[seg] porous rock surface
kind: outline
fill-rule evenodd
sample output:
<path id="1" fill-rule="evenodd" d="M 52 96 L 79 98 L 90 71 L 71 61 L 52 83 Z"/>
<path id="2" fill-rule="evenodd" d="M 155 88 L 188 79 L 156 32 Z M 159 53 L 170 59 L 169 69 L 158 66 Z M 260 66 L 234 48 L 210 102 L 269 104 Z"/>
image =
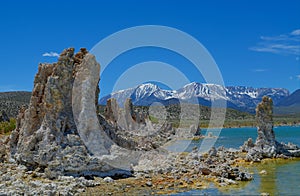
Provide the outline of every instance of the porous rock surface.
<path id="1" fill-rule="evenodd" d="M 45 174 L 40 171 L 39 172 L 40 168 L 38 168 L 34 171 L 30 171 L 24 166 L 11 163 L 4 164 L 0 163 L 0 195 L 15 195 L 19 196 L 24 195 L 61 195 L 65 196 L 70 195 L 78 195 L 84 192 L 87 187 L 91 187 L 98 186 L 102 181 L 88 180 L 83 177 L 75 178 L 71 176 L 60 176 L 54 180 L 50 180 L 45 177 Z"/>
<path id="2" fill-rule="evenodd" d="M 122 154 L 126 156 L 106 135 L 97 122 L 95 102 L 99 92 L 98 86 L 100 66 L 93 55 L 88 53 L 85 49 L 81 49 L 77 54 L 74 54 L 74 48 L 70 48 L 63 51 L 60 56 L 57 63 L 49 64 L 40 64 L 34 82 L 34 87 L 28 109 L 21 110 L 17 120 L 17 127 L 12 133 L 10 139 L 10 145 L 11 159 L 32 169 L 41 168 L 49 178 L 56 178 L 60 175 L 71 175 L 75 176 L 88 175 L 112 175 L 116 174 L 121 175 L 130 173 L 128 165 L 122 163 Z M 126 168 L 116 168 L 109 163 L 115 161 Z M 120 154 L 120 156 L 115 156 L 114 154 Z"/>
<path id="3" fill-rule="evenodd" d="M 103 118 L 100 114 L 99 116 L 99 120 L 107 134 L 111 136 L 116 143 L 121 146 L 128 149 L 135 150 L 149 151 L 161 147 L 165 144 L 172 139 L 176 138 L 175 130 L 172 126 L 171 123 L 165 122 L 162 124 L 153 124 L 150 120 L 149 115 L 144 111 L 135 111 L 133 107 L 132 101 L 129 97 L 124 104 L 124 109 L 120 107 L 117 103 L 116 99 L 112 98 L 107 100 L 107 104 L 105 108 L 105 113 Z"/>
<path id="4" fill-rule="evenodd" d="M 289 144 L 279 143 L 275 138 L 275 134 L 273 128 L 273 102 L 271 98 L 264 96 L 261 103 L 258 104 L 256 110 L 257 126 L 257 130 L 258 136 L 254 144 L 251 138 L 246 141 L 242 147 L 241 146 L 242 151 L 247 152 L 247 157 L 245 158 L 249 161 L 259 161 L 264 158 L 268 158 L 283 157 L 283 158 L 290 157 L 300 157 L 300 149 L 298 146 L 288 143 Z"/>

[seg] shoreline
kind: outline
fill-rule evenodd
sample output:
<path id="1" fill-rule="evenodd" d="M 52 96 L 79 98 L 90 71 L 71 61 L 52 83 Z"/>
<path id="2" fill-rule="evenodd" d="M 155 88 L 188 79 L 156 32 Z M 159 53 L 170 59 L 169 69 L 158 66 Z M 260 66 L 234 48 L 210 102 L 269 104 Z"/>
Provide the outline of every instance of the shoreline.
<path id="1" fill-rule="evenodd" d="M 203 129 L 208 129 L 208 128 L 212 129 L 217 128 L 225 129 L 238 128 L 257 128 L 257 126 L 232 126 L 228 127 L 227 126 L 223 127 L 200 127 L 201 131 Z M 287 124 L 281 124 L 273 126 L 275 127 L 296 127 L 300 126 L 300 123 L 296 123 L 298 124 L 289 125 Z"/>
<path id="2" fill-rule="evenodd" d="M 225 183 L 220 181 L 220 179 L 214 176 L 209 175 L 205 175 L 199 176 L 195 178 L 191 175 L 184 175 L 177 179 L 174 179 L 171 174 L 148 174 L 143 177 L 132 177 L 124 179 L 114 180 L 113 182 L 107 183 L 100 179 L 96 179 L 100 184 L 99 186 L 87 188 L 85 192 L 79 194 L 83 196 L 91 195 L 97 193 L 97 195 L 154 195 L 177 194 L 196 190 L 205 192 L 210 189 L 215 189 L 219 191 L 226 191 L 237 188 L 242 188 L 248 185 L 252 181 L 233 181 L 229 180 Z M 266 165 L 270 163 L 279 162 L 283 164 L 291 163 L 295 161 L 299 162 L 300 158 L 293 157 L 288 159 L 280 158 L 267 158 L 258 163 L 256 162 L 248 162 L 244 160 L 238 159 L 234 160 L 235 162 L 234 166 L 251 170 L 257 169 L 257 167 Z M 256 173 L 262 175 L 269 175 L 267 174 L 262 174 Z"/>

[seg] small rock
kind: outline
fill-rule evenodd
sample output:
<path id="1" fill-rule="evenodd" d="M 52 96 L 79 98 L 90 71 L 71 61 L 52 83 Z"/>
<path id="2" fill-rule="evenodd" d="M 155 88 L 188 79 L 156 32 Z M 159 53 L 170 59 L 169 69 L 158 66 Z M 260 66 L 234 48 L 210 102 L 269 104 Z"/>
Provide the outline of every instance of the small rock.
<path id="1" fill-rule="evenodd" d="M 267 171 L 265 170 L 261 170 L 259 173 L 259 174 L 266 175 L 267 173 Z"/>
<path id="2" fill-rule="evenodd" d="M 26 174 L 31 175 L 33 172 L 34 171 L 27 171 Z"/>
<path id="3" fill-rule="evenodd" d="M 240 172 L 238 177 L 239 177 L 241 181 L 249 181 L 253 179 L 253 175 L 252 177 L 249 173 L 244 172 Z"/>
<path id="4" fill-rule="evenodd" d="M 209 156 L 216 156 L 217 155 L 217 151 L 215 147 L 213 146 L 209 151 L 209 153 L 208 151 Z"/>
<path id="5" fill-rule="evenodd" d="M 103 180 L 107 183 L 111 183 L 115 181 L 110 177 L 105 177 Z"/>
<path id="6" fill-rule="evenodd" d="M 200 171 L 201 171 L 203 175 L 209 175 L 211 172 L 211 170 L 207 168 L 201 168 Z"/>
<path id="7" fill-rule="evenodd" d="M 150 187 L 154 186 L 153 185 L 151 181 L 147 181 L 146 184 L 146 186 Z"/>
<path id="8" fill-rule="evenodd" d="M 265 192 L 264 192 L 259 195 L 263 196 L 270 196 L 270 194 Z"/>
<path id="9" fill-rule="evenodd" d="M 74 180 L 74 177 L 72 176 L 59 176 L 58 179 L 59 180 L 63 181 Z"/>
<path id="10" fill-rule="evenodd" d="M 227 184 L 225 183 L 220 183 L 219 186 L 222 187 L 227 186 Z"/>
<path id="11" fill-rule="evenodd" d="M 239 184 L 237 182 L 231 179 L 226 179 L 226 183 L 230 185 L 234 185 Z"/>
<path id="12" fill-rule="evenodd" d="M 185 178 L 183 180 L 187 183 L 189 184 L 193 182 L 187 177 L 183 177 Z"/>

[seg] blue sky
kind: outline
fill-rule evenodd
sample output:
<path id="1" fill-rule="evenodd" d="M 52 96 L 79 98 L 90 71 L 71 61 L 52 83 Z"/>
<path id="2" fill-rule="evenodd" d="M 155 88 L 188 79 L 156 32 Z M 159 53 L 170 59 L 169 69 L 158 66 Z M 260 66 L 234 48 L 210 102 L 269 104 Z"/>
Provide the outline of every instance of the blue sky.
<path id="1" fill-rule="evenodd" d="M 176 28 L 189 34 L 203 44 L 213 57 L 219 67 L 226 86 L 235 85 L 258 87 L 280 87 L 289 89 L 291 92 L 300 88 L 300 1 L 289 0 L 285 1 L 230 1 L 162 1 L 156 0 L 146 1 L 42 1 L 1 1 L 0 10 L 0 21 L 1 29 L 0 44 L 1 67 L 0 78 L 0 91 L 23 90 L 31 91 L 33 85 L 33 81 L 39 62 L 52 62 L 57 59 L 56 54 L 61 52 L 64 48 L 71 47 L 78 49 L 82 47 L 90 49 L 101 40 L 115 32 L 131 27 L 141 25 L 162 25 Z M 129 51 L 115 59 L 108 68 L 101 79 L 101 95 L 109 93 L 112 89 L 112 82 L 121 75 L 124 70 L 137 63 L 144 61 L 160 61 L 169 63 L 182 70 L 188 77 L 190 81 L 204 82 L 202 76 L 196 73 L 186 60 L 171 52 L 153 48 L 143 48 L 133 51 Z"/>

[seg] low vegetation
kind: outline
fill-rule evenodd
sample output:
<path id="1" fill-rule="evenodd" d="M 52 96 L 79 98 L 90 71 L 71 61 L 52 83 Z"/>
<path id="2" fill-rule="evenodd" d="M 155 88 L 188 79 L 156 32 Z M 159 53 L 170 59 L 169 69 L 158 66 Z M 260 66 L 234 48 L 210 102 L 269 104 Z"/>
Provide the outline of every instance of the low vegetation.
<path id="1" fill-rule="evenodd" d="M 31 92 L 27 92 L 17 91 L 15 92 L 0 92 L 0 111 L 5 111 L 5 112 L 10 118 L 14 118 L 16 117 L 21 106 L 26 105 L 28 105 L 30 100 L 31 94 Z"/>
<path id="2" fill-rule="evenodd" d="M 11 131 L 15 129 L 16 127 L 16 120 L 14 118 L 10 118 L 10 121 L 6 122 L 8 121 L 0 122 L 0 135 L 2 134 L 7 135 L 11 133 Z"/>
<path id="3" fill-rule="evenodd" d="M 183 105 L 185 109 L 183 112 L 180 105 L 156 106 L 151 106 L 151 109 L 147 106 L 134 106 L 135 111 L 140 111 L 148 113 L 150 120 L 154 123 L 159 123 L 160 119 L 164 119 L 175 127 L 181 126 L 184 127 L 189 127 L 195 120 L 195 116 L 199 116 L 200 112 L 199 123 L 199 128 L 206 128 L 209 126 L 211 115 L 211 110 L 209 107 L 190 104 Z M 243 112 L 228 108 L 226 111 L 225 119 L 223 127 L 227 128 L 234 127 L 256 127 L 256 119 L 254 114 Z M 278 115 L 274 116 L 273 120 L 275 126 L 286 125 L 291 125 L 300 124 L 300 114 L 296 115 Z M 99 112 L 103 114 L 105 106 L 101 105 L 99 108 Z M 220 113 L 222 109 L 216 109 L 216 114 Z M 220 116 L 216 118 L 222 118 Z"/>
<path id="4" fill-rule="evenodd" d="M 287 115 L 276 115 L 273 117 L 274 125 L 277 126 L 287 125 L 288 126 L 299 125 L 300 123 L 300 112 L 299 114 Z"/>

